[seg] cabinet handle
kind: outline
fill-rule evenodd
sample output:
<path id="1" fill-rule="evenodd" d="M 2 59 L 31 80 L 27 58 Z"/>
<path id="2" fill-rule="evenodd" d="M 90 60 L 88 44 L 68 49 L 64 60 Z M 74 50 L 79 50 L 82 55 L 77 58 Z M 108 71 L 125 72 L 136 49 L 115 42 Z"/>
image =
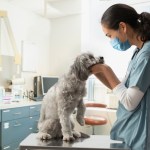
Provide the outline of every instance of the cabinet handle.
<path id="1" fill-rule="evenodd" d="M 21 125 L 21 124 L 15 124 L 14 127 L 22 126 Z"/>
<path id="2" fill-rule="evenodd" d="M 7 146 L 3 148 L 5 149 L 3 150 L 8 149 L 10 148 L 10 146 Z"/>
<path id="3" fill-rule="evenodd" d="M 14 115 L 21 115 L 21 112 L 16 112 L 18 113 L 14 113 Z"/>
<path id="4" fill-rule="evenodd" d="M 2 112 L 10 112 L 10 110 L 5 110 Z"/>
<path id="5" fill-rule="evenodd" d="M 34 109 L 36 107 L 30 107 L 30 109 Z"/>

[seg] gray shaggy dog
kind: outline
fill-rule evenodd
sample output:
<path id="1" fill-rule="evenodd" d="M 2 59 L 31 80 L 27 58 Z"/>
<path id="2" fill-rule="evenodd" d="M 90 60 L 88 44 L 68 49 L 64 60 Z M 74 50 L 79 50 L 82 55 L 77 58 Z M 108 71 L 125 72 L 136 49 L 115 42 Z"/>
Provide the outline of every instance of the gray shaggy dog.
<path id="1" fill-rule="evenodd" d="M 104 62 L 103 57 L 101 57 L 95 58 L 92 54 L 88 53 L 83 53 L 76 58 L 68 73 L 63 75 L 54 86 L 49 89 L 47 93 L 44 97 L 42 103 L 39 122 L 38 123 L 38 127 L 39 131 L 38 134 L 38 138 L 43 139 L 47 139 L 63 137 L 64 142 L 65 141 L 71 141 L 75 138 L 81 137 L 81 133 L 74 130 L 74 124 L 72 120 L 71 119 L 71 115 L 76 107 L 77 109 L 76 121 L 82 126 L 84 125 L 84 119 L 85 107 L 83 102 L 83 98 L 86 94 L 86 81 L 91 74 L 90 69 L 90 67 L 98 63 L 102 63 Z"/>

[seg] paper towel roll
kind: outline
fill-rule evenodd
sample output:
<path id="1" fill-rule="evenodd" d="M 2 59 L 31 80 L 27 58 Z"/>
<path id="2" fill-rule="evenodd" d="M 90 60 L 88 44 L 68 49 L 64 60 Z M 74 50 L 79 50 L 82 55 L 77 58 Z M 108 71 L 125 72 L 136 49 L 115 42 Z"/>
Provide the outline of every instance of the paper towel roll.
<path id="1" fill-rule="evenodd" d="M 25 84 L 25 79 L 23 78 L 17 78 L 12 80 L 12 85 L 21 85 Z"/>

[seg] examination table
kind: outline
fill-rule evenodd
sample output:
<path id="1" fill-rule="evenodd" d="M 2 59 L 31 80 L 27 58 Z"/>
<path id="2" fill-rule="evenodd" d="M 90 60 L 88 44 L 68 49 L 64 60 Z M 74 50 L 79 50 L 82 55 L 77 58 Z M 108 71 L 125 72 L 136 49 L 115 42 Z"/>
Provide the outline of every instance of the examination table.
<path id="1" fill-rule="evenodd" d="M 36 134 L 34 133 L 32 133 L 20 143 L 20 150 L 46 150 L 44 149 L 51 150 L 130 150 L 130 148 L 125 144 L 121 142 L 117 141 L 110 140 L 110 138 L 109 136 L 101 135 L 90 135 L 90 137 L 88 138 L 79 138 L 72 142 L 68 142 L 64 141 L 61 139 L 55 139 L 44 141 L 43 139 L 43 141 L 36 138 Z"/>

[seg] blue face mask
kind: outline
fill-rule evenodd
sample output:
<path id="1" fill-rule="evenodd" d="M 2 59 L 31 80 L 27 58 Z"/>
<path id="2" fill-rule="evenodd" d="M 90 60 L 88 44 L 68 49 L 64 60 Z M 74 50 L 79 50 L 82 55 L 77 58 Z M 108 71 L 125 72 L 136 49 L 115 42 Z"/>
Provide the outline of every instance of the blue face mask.
<path id="1" fill-rule="evenodd" d="M 118 39 L 120 38 L 115 37 L 117 38 L 112 39 L 110 42 L 110 43 L 114 49 L 116 49 L 120 51 L 125 51 L 131 47 L 131 45 L 127 39 L 125 42 L 122 42 Z"/>

